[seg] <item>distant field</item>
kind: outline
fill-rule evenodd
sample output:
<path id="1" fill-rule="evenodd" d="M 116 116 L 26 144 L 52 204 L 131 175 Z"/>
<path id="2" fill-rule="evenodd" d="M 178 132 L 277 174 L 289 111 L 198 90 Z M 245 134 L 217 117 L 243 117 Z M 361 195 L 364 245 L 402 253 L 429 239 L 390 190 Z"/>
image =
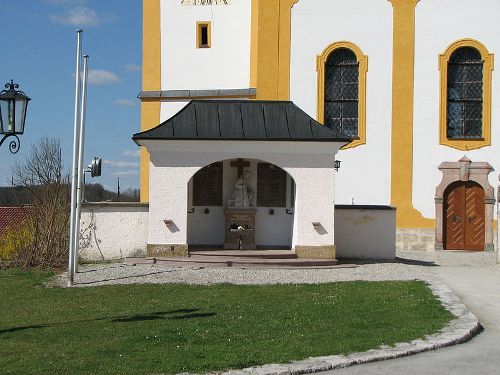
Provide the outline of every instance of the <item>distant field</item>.
<path id="1" fill-rule="evenodd" d="M 351 282 L 310 285 L 237 286 L 233 285 L 200 286 L 178 285 L 124 285 L 68 289 L 44 287 L 43 283 L 50 275 L 46 273 L 25 273 L 13 270 L 0 271 L 0 374 L 7 374 L 119 374 L 130 375 L 190 372 L 205 372 L 270 363 L 283 363 L 308 357 L 363 351 L 382 345 L 411 340 L 438 331 L 452 318 L 422 282 Z"/>

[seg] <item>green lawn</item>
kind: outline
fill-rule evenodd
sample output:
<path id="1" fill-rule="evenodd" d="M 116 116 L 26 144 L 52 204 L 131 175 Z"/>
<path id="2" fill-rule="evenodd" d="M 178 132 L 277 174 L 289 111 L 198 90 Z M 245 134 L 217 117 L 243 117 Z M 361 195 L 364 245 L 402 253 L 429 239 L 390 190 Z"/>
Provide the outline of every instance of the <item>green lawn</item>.
<path id="1" fill-rule="evenodd" d="M 434 298 L 422 282 L 352 282 L 315 285 L 238 286 L 230 285 L 204 286 L 170 285 L 130 285 L 67 289 L 46 287 L 42 284 L 50 275 L 42 273 L 25 273 L 9 270 L 0 272 L 0 374 L 9 374 L 148 374 L 190 372 L 203 372 L 271 363 L 282 363 L 309 357 L 368 350 L 380 345 L 412 340 L 441 329 L 452 317 Z"/>

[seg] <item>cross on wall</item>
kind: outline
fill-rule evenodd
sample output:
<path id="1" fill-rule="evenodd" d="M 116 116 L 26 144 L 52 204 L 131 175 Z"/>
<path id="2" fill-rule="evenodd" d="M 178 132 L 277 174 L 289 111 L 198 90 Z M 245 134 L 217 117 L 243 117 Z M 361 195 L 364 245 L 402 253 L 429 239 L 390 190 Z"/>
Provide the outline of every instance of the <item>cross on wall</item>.
<path id="1" fill-rule="evenodd" d="M 238 177 L 240 177 L 243 173 L 243 168 L 248 167 L 250 166 L 250 162 L 243 160 L 245 159 L 239 158 L 235 161 L 231 161 L 231 167 L 237 167 L 238 169 Z"/>

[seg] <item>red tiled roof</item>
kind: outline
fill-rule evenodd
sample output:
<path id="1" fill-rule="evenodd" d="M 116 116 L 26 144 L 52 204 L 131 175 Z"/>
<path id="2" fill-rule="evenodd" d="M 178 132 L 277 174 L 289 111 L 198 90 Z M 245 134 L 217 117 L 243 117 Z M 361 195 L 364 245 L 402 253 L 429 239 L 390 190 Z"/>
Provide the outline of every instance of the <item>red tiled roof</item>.
<path id="1" fill-rule="evenodd" d="M 8 228 L 16 225 L 21 223 L 26 217 L 29 213 L 30 209 L 29 207 L 0 207 L 0 236 L 6 233 Z"/>

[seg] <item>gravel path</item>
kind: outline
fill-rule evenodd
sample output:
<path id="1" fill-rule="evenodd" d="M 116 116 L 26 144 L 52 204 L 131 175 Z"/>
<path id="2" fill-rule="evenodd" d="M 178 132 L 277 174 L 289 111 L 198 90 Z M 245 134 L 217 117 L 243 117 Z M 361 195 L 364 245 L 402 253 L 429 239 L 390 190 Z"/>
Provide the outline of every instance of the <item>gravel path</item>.
<path id="1" fill-rule="evenodd" d="M 80 287 L 115 284 L 159 283 L 175 283 L 205 285 L 222 283 L 241 284 L 286 284 L 319 283 L 360 280 L 374 281 L 393 280 L 431 280 L 435 278 L 433 268 L 429 263 L 409 260 L 386 263 L 357 264 L 353 267 L 346 268 L 288 269 L 229 268 L 219 267 L 210 268 L 204 267 L 185 267 L 163 266 L 159 264 L 136 265 L 115 263 L 111 264 L 89 265 L 82 266 L 75 277 L 75 286 Z M 67 274 L 62 274 L 54 281 L 61 286 L 67 286 Z"/>

